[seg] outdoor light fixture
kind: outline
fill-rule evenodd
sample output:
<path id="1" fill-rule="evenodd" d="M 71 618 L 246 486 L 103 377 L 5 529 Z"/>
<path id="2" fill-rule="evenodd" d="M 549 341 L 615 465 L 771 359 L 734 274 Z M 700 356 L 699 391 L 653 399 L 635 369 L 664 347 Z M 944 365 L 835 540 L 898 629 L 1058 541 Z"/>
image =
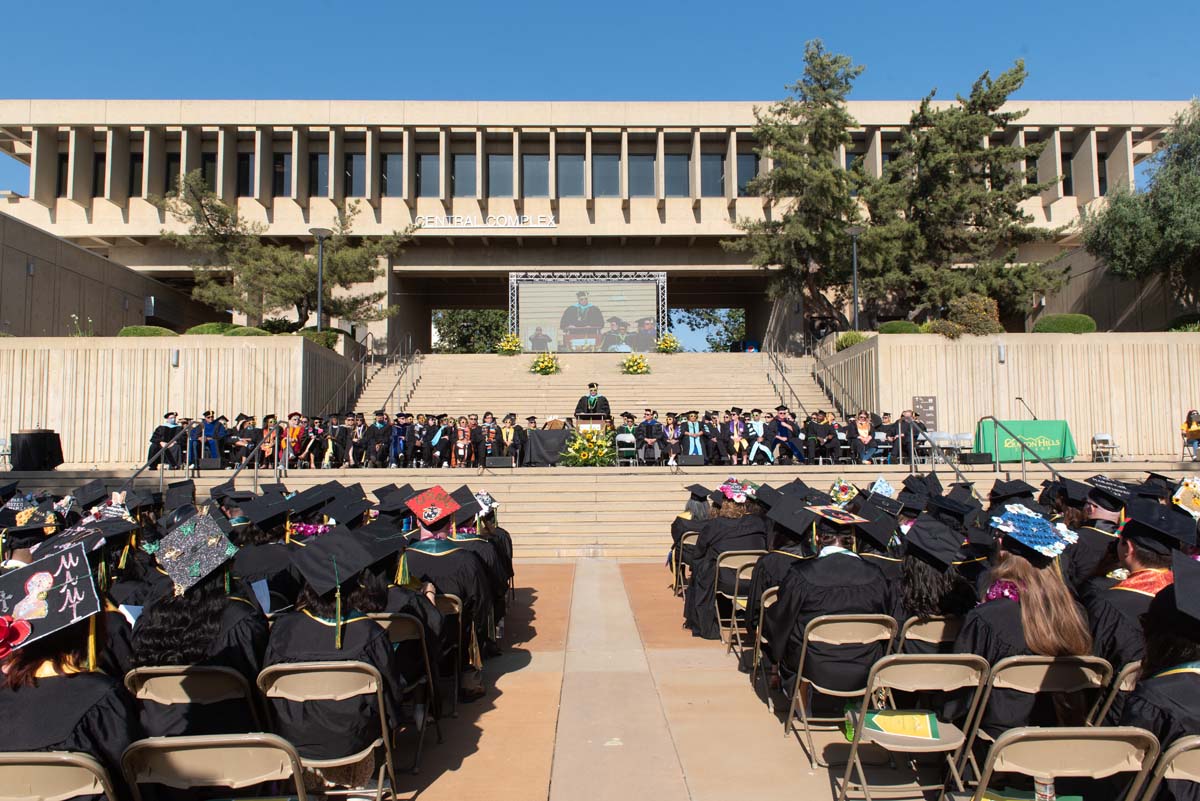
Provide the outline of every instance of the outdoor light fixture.
<path id="1" fill-rule="evenodd" d="M 317 315 L 317 321 L 316 328 L 319 333 L 322 329 L 323 301 L 323 246 L 324 240 L 332 235 L 332 230 L 326 228 L 314 227 L 308 230 L 317 240 L 318 246 L 318 274 L 317 278 L 318 282 Z"/>
<path id="2" fill-rule="evenodd" d="M 853 330 L 859 330 L 859 303 L 858 280 L 858 266 L 857 245 L 858 237 L 865 231 L 865 227 L 860 225 L 852 225 L 847 228 L 847 232 L 852 238 L 853 291 Z"/>
<path id="3" fill-rule="evenodd" d="M 180 353 L 179 349 L 173 349 L 171 353 L 171 366 L 176 368 L 179 366 L 180 358 Z"/>
<path id="4" fill-rule="evenodd" d="M 1006 363 L 1006 345 L 1003 343 L 997 343 L 998 353 L 998 361 L 1002 364 Z"/>

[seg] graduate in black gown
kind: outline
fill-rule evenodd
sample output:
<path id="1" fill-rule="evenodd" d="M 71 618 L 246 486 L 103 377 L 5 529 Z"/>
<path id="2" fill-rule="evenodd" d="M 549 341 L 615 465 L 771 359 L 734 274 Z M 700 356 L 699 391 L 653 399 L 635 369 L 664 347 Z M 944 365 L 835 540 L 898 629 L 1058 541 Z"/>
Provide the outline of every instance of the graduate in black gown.
<path id="1" fill-rule="evenodd" d="M 1143 728 L 1156 735 L 1164 752 L 1179 737 L 1200 734 L 1200 564 L 1177 551 L 1173 557 L 1174 584 L 1162 590 L 1153 600 L 1143 618 L 1145 648 L 1138 685 L 1125 701 L 1119 724 Z M 1168 780 L 1162 784 L 1155 801 L 1197 801 L 1200 797 L 1200 785 L 1189 781 Z"/>
<path id="2" fill-rule="evenodd" d="M 299 539 L 288 540 L 286 529 L 289 512 L 297 501 L 263 497 L 240 502 L 230 538 L 240 547 L 232 562 L 233 575 L 249 586 L 264 580 L 272 600 L 270 612 L 295 604 L 302 581 L 292 562 L 292 552 L 303 546 Z M 322 503 L 317 493 L 309 492 L 300 503 L 306 506 Z"/>
<path id="3" fill-rule="evenodd" d="M 757 499 L 768 508 L 767 516 L 769 524 L 769 551 L 756 562 L 752 572 L 746 607 L 744 614 L 748 630 L 755 631 L 759 624 L 762 596 L 765 591 L 781 584 L 785 575 L 802 560 L 810 559 L 815 555 L 813 527 L 818 519 L 806 506 L 803 483 L 798 481 L 778 489 L 760 486 Z"/>
<path id="4" fill-rule="evenodd" d="M 1078 656 L 1091 654 L 1092 640 L 1084 615 L 1056 569 L 1054 561 L 1077 537 L 1062 525 L 1048 523 L 1044 518 L 1005 508 L 1003 514 L 996 516 L 997 510 L 989 510 L 991 527 L 997 532 L 998 553 L 981 603 L 967 614 L 952 652 L 978 654 L 994 665 L 1004 658 L 1017 655 Z M 1009 728 L 1055 722 L 1052 704 L 1034 707 L 1039 698 L 1012 690 L 996 689 L 983 713 L 981 730 L 993 739 Z M 950 702 L 944 712 L 952 719 L 966 713 L 957 702 Z"/>
<path id="5" fill-rule="evenodd" d="M 609 401 L 605 396 L 598 394 L 598 383 L 592 382 L 588 384 L 588 394 L 580 398 L 575 408 L 574 415 L 576 421 L 585 421 L 597 420 L 610 417 L 611 413 Z"/>
<path id="6" fill-rule="evenodd" d="M 1068 480 L 1067 504 L 1075 503 L 1074 498 L 1083 493 L 1083 499 L 1080 506 L 1082 523 L 1073 529 L 1079 534 L 1079 542 L 1067 550 L 1060 561 L 1064 576 L 1078 596 L 1082 597 L 1085 589 L 1093 579 L 1104 575 L 1116 565 L 1117 530 L 1125 504 L 1125 498 L 1119 497 L 1110 491 Z"/>
<path id="7" fill-rule="evenodd" d="M 907 533 L 899 588 L 897 621 L 902 626 L 910 617 L 925 622 L 935 617 L 961 618 L 974 608 L 977 600 L 974 583 L 962 575 L 959 567 L 963 561 L 963 537 L 933 515 L 923 513 L 913 524 Z M 910 641 L 899 644 L 904 653 L 950 653 L 953 643 L 945 643 L 943 648 L 931 643 Z"/>
<path id="8" fill-rule="evenodd" d="M 714 601 L 718 587 L 728 594 L 733 594 L 735 577 L 727 570 L 718 575 L 717 563 L 720 553 L 733 551 L 766 550 L 766 525 L 763 508 L 755 499 L 758 486 L 748 482 L 740 483 L 735 479 L 729 479 L 716 491 L 722 496 L 716 514 L 703 524 L 690 564 L 692 578 L 684 597 L 684 624 L 695 636 L 707 639 L 720 639 L 720 630 Z"/>
<path id="9" fill-rule="evenodd" d="M 684 534 L 691 533 L 698 533 L 704 522 L 711 516 L 710 499 L 712 492 L 702 485 L 695 484 L 685 487 L 689 492 L 689 497 L 682 512 L 672 521 L 671 528 L 672 546 L 668 555 L 667 566 L 674 576 L 678 563 L 690 565 L 694 554 L 695 545 L 681 546 L 681 541 Z"/>
<path id="10" fill-rule="evenodd" d="M 150 438 L 147 455 L 147 461 L 153 459 L 162 450 L 161 461 L 164 466 L 170 469 L 177 469 L 182 463 L 182 450 L 185 444 L 181 441 L 171 442 L 180 432 L 180 426 L 178 422 L 178 416 L 176 412 L 166 412 L 163 417 L 163 422 L 154 429 Z M 155 465 L 160 460 L 155 459 Z"/>

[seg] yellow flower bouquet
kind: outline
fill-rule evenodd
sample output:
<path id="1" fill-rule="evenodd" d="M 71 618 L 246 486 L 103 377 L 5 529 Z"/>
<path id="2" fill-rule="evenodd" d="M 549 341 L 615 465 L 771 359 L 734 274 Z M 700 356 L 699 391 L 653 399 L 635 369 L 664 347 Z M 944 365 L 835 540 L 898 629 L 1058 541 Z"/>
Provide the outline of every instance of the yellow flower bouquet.
<path id="1" fill-rule="evenodd" d="M 551 375 L 561 372 L 561 366 L 557 358 L 554 354 L 546 353 L 542 353 L 535 358 L 530 368 L 530 372 L 541 375 Z"/>
<path id="2" fill-rule="evenodd" d="M 514 333 L 508 333 L 501 338 L 497 343 L 495 347 L 498 354 L 510 356 L 520 354 L 523 350 L 522 343 L 518 335 Z"/>
<path id="3" fill-rule="evenodd" d="M 610 466 L 616 463 L 615 432 L 603 432 L 589 429 L 575 432 L 568 441 L 561 456 L 560 463 L 567 466 Z"/>
<path id="4" fill-rule="evenodd" d="M 671 332 L 665 332 L 656 342 L 656 352 L 668 354 L 677 353 L 682 351 L 682 345 L 678 339 Z"/>
<path id="5" fill-rule="evenodd" d="M 622 373 L 632 375 L 644 375 L 650 373 L 650 367 L 646 357 L 642 354 L 633 353 L 627 356 L 620 364 L 620 369 Z"/>

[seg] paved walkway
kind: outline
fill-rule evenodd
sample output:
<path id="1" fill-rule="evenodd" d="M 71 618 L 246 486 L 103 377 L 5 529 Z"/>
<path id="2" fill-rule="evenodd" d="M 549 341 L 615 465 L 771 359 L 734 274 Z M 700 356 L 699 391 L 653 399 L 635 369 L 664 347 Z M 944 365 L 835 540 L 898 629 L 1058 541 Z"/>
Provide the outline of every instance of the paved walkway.
<path id="1" fill-rule="evenodd" d="M 721 801 L 748 796 L 760 801 L 830 798 L 829 772 L 811 771 L 799 742 L 783 736 L 781 723 L 757 697 L 721 644 L 697 639 L 680 629 L 681 602 L 669 593 L 669 573 L 660 565 L 583 558 L 573 563 L 517 565 L 518 600 L 510 609 L 503 656 L 487 662 L 490 691 L 483 700 L 460 706 L 458 719 L 444 721 L 445 743 L 428 740 L 422 775 L 400 777 L 401 798 L 458 801 L 464 798 L 565 801 L 648 799 L 655 801 Z"/>

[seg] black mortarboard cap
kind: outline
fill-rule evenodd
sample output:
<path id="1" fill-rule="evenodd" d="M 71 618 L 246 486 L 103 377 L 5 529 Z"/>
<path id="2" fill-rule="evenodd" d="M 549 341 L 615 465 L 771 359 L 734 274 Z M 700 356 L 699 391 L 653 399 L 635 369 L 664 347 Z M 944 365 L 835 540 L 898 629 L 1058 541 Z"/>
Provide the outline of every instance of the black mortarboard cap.
<path id="1" fill-rule="evenodd" d="M 1173 583 L 1158 592 L 1152 600 L 1146 613 L 1148 617 L 1156 621 L 1162 621 L 1162 628 L 1196 642 L 1200 642 L 1200 563 L 1180 552 L 1175 552 L 1172 556 Z"/>
<path id="2" fill-rule="evenodd" d="M 261 530 L 266 531 L 286 523 L 289 508 L 288 504 L 280 499 L 262 497 L 247 501 L 240 505 L 241 512 L 256 526 Z"/>
<path id="3" fill-rule="evenodd" d="M 1175 508 L 1143 499 L 1135 499 L 1126 506 L 1127 519 L 1120 531 L 1121 536 L 1155 553 L 1166 555 L 1185 546 L 1196 545 L 1196 521 L 1189 514 Z"/>
<path id="4" fill-rule="evenodd" d="M 86 509 L 107 498 L 108 494 L 107 490 L 103 481 L 98 478 L 78 488 L 71 493 L 76 503 L 81 507 Z"/>
<path id="5" fill-rule="evenodd" d="M 382 500 L 390 494 L 395 492 L 399 488 L 394 484 L 390 483 L 373 489 L 373 493 L 377 500 Z"/>
<path id="6" fill-rule="evenodd" d="M 110 518 L 104 520 L 96 521 L 86 526 L 77 526 L 66 529 L 42 540 L 32 550 L 38 559 L 49 555 L 61 552 L 81 543 L 89 553 L 107 544 L 120 544 L 133 531 L 137 528 L 136 524 L 119 518 Z"/>
<path id="7" fill-rule="evenodd" d="M 958 524 L 967 525 L 973 522 L 978 516 L 982 509 L 978 502 L 968 498 L 936 495 L 931 495 L 928 499 L 926 508 L 928 512 L 939 516 L 944 521 L 948 519 Z"/>
<path id="8" fill-rule="evenodd" d="M 6 503 L 12 496 L 16 494 L 19 482 L 14 481 L 4 484 L 0 484 L 0 503 Z"/>
<path id="9" fill-rule="evenodd" d="M 476 499 L 473 492 L 466 484 L 450 493 L 450 497 L 459 504 L 459 508 L 454 514 L 454 522 L 458 525 L 462 525 L 474 520 L 477 515 L 482 512 L 482 507 Z"/>
<path id="10" fill-rule="evenodd" d="M 785 495 L 796 495 L 801 496 L 806 495 L 810 488 L 805 482 L 797 478 L 779 488 L 780 492 Z"/>
<path id="11" fill-rule="evenodd" d="M 756 500 L 760 503 L 769 508 L 777 503 L 786 496 L 779 490 L 766 484 L 763 484 L 758 487 L 756 494 Z"/>
<path id="12" fill-rule="evenodd" d="M 922 476 L 916 475 L 909 475 L 903 479 L 902 485 L 909 493 L 926 496 L 929 495 L 929 487 Z"/>
<path id="13" fill-rule="evenodd" d="M 152 506 L 155 502 L 152 494 L 133 490 L 126 491 L 125 505 L 127 510 L 132 513 L 144 508 Z"/>
<path id="14" fill-rule="evenodd" d="M 1134 495 L 1144 498 L 1152 498 L 1157 500 L 1166 498 L 1173 494 L 1172 488 L 1161 482 L 1155 481 L 1148 481 L 1134 487 L 1133 491 Z"/>
<path id="15" fill-rule="evenodd" d="M 699 484 L 693 484 L 684 487 L 689 491 L 691 498 L 698 500 L 704 500 L 708 499 L 712 491 L 705 487 Z"/>
<path id="16" fill-rule="evenodd" d="M 353 529 L 363 525 L 363 515 L 373 506 L 370 502 L 362 498 L 355 498 L 350 495 L 325 507 L 322 511 L 324 515 L 340 524 Z"/>
<path id="17" fill-rule="evenodd" d="M 394 525 L 384 522 L 376 522 L 356 530 L 354 534 L 358 542 L 370 555 L 371 560 L 369 564 L 374 564 L 405 549 L 408 543 L 408 536 Z"/>
<path id="18" fill-rule="evenodd" d="M 234 505 L 239 505 L 254 500 L 259 497 L 254 493 L 247 490 L 241 491 L 232 491 L 225 494 L 224 499 Z"/>
<path id="19" fill-rule="evenodd" d="M 859 535 L 864 536 L 878 545 L 880 549 L 886 551 L 896 530 L 896 520 L 884 512 L 869 500 L 857 495 L 854 513 L 866 519 L 866 522 L 855 523 L 854 528 Z"/>
<path id="20" fill-rule="evenodd" d="M 798 535 L 807 536 L 811 531 L 813 524 L 819 519 L 817 515 L 809 509 L 805 499 L 793 495 L 784 497 L 778 502 L 771 506 L 766 516 L 784 528 Z"/>
<path id="21" fill-rule="evenodd" d="M 997 478 L 989 493 L 989 501 L 994 504 L 1013 498 L 1027 497 L 1032 500 L 1037 491 L 1035 487 L 1021 480 L 1004 481 Z"/>
<path id="22" fill-rule="evenodd" d="M 290 510 L 297 515 L 309 514 L 318 510 L 333 501 L 342 488 L 335 481 L 320 485 L 314 485 L 284 501 Z"/>
<path id="23" fill-rule="evenodd" d="M 903 502 L 897 498 L 891 498 L 881 494 L 871 493 L 867 493 L 867 499 L 881 511 L 886 514 L 894 518 L 900 515 L 904 507 Z"/>
<path id="24" fill-rule="evenodd" d="M 235 491 L 235 487 L 232 480 L 228 480 L 216 485 L 211 488 L 209 493 L 211 498 L 220 501 L 226 497 L 231 493 Z"/>
<path id="25" fill-rule="evenodd" d="M 1179 482 L 1176 478 L 1152 471 L 1147 471 L 1147 479 L 1142 483 L 1147 484 L 1156 484 L 1167 490 L 1169 494 L 1174 491 Z"/>
<path id="26" fill-rule="evenodd" d="M 287 487 L 281 483 L 264 483 L 259 485 L 260 493 L 265 496 L 268 495 L 281 495 L 285 496 L 289 493 Z"/>
<path id="27" fill-rule="evenodd" d="M 915 521 L 905 537 L 907 553 L 922 559 L 943 572 L 952 564 L 961 559 L 962 545 L 962 536 L 931 514 L 922 514 Z"/>
<path id="28" fill-rule="evenodd" d="M 924 476 L 924 480 L 931 496 L 934 495 L 941 495 L 943 492 L 943 486 L 937 476 L 933 471 Z"/>
<path id="29" fill-rule="evenodd" d="M 176 595 L 181 595 L 234 556 L 238 550 L 229 540 L 214 518 L 208 515 L 194 515 L 167 533 L 156 545 L 155 555 L 159 563 L 174 583 Z"/>
<path id="30" fill-rule="evenodd" d="M 1065 492 L 1068 505 L 1075 507 L 1081 507 L 1086 500 L 1091 486 L 1082 482 L 1067 478 L 1062 478 L 1059 482 L 1063 492 Z"/>
<path id="31" fill-rule="evenodd" d="M 358 540 L 357 534 L 342 526 L 338 526 L 317 538 L 305 547 L 297 549 L 292 555 L 292 563 L 315 593 L 319 596 L 324 596 L 332 592 L 340 585 L 352 580 L 374 561 L 372 553 Z"/>
<path id="32" fill-rule="evenodd" d="M 813 506 L 826 506 L 835 504 L 832 498 L 828 493 L 809 487 L 804 497 L 806 503 Z"/>
<path id="33" fill-rule="evenodd" d="M 1087 483 L 1096 488 L 1104 490 L 1113 496 L 1123 501 L 1129 498 L 1133 495 L 1134 487 L 1128 483 L 1117 480 L 1103 474 L 1099 474 L 1087 479 Z"/>
<path id="34" fill-rule="evenodd" d="M 164 494 L 163 505 L 167 512 L 185 505 L 194 503 L 195 483 L 190 479 L 169 484 Z"/>
<path id="35" fill-rule="evenodd" d="M 1126 505 L 1126 497 L 1120 497 L 1113 492 L 1106 486 L 1093 486 L 1089 492 L 1087 498 L 1096 505 L 1110 512 L 1118 512 Z"/>

